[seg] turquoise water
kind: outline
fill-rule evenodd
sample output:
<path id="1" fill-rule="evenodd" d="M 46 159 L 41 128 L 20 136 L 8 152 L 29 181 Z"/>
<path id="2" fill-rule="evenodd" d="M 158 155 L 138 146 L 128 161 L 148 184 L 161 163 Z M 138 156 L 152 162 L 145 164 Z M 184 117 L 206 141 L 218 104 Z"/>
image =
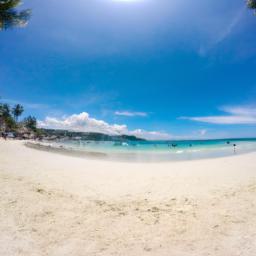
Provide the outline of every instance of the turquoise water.
<path id="1" fill-rule="evenodd" d="M 139 161 L 170 161 L 189 160 L 207 158 L 212 158 L 228 156 L 256 151 L 256 138 L 250 139 L 230 139 L 208 140 L 193 140 L 171 141 L 125 141 L 121 142 L 109 141 L 81 141 L 77 140 L 61 141 L 54 143 L 55 145 L 70 149 L 88 152 L 96 152 L 105 153 L 108 159 Z"/>

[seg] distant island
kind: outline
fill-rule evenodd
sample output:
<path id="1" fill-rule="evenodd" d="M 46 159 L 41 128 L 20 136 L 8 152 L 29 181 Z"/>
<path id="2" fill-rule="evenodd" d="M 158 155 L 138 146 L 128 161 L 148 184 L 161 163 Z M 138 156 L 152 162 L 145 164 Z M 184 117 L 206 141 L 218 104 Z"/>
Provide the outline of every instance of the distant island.
<path id="1" fill-rule="evenodd" d="M 80 132 L 64 130 L 50 129 L 40 129 L 41 131 L 41 138 L 48 140 L 54 140 L 58 139 L 67 140 L 79 140 L 106 141 L 145 141 L 145 139 L 139 138 L 135 136 L 129 135 L 110 135 L 102 133 L 90 132 Z"/>

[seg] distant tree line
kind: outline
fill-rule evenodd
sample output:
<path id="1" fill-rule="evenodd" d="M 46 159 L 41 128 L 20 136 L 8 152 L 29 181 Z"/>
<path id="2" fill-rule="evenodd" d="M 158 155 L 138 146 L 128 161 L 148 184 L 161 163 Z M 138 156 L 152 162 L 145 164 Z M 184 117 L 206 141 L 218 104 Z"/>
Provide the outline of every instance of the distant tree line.
<path id="1" fill-rule="evenodd" d="M 0 131 L 3 132 L 37 132 L 37 121 L 35 117 L 31 116 L 29 116 L 25 118 L 21 121 L 19 121 L 19 117 L 21 116 L 24 111 L 24 107 L 20 104 L 17 104 L 11 107 L 9 104 L 0 102 Z"/>
<path id="2" fill-rule="evenodd" d="M 97 132 L 82 132 L 66 130 L 62 130 L 58 129 L 59 130 L 53 129 L 43 129 L 43 131 L 44 135 L 50 137 L 58 139 L 63 139 L 63 138 L 71 140 L 79 140 L 90 141 L 88 140 L 95 141 L 141 141 L 145 141 L 145 139 L 137 138 L 136 136 L 130 135 L 113 135 L 105 134 Z"/>

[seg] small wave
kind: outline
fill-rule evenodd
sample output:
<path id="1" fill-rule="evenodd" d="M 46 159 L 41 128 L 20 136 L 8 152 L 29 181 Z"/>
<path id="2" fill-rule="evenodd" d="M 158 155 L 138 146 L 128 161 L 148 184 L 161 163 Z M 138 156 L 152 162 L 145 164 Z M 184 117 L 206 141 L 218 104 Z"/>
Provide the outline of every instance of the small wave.
<path id="1" fill-rule="evenodd" d="M 193 149 L 195 150 L 188 150 L 188 152 L 192 152 L 193 153 L 202 151 L 198 149 L 199 150 Z"/>

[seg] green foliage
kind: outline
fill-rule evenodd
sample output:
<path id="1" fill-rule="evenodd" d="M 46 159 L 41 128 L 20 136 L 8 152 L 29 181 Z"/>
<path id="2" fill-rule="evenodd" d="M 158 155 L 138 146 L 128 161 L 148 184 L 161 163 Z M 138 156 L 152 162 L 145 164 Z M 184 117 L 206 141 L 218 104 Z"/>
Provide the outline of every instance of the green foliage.
<path id="1" fill-rule="evenodd" d="M 43 135 L 51 137 L 52 136 L 59 138 L 74 139 L 77 137 L 81 139 L 82 140 L 103 141 L 115 141 L 119 142 L 130 141 L 144 141 L 144 139 L 138 138 L 134 136 L 124 135 L 110 135 L 101 133 L 89 132 L 80 132 L 64 130 L 46 129 L 40 129 L 43 131 Z"/>
<path id="2" fill-rule="evenodd" d="M 24 122 L 18 125 L 17 120 L 19 116 L 23 113 L 24 109 L 22 105 L 18 104 L 14 106 L 11 108 L 8 104 L 2 103 L 0 101 L 0 130 L 3 131 L 10 131 L 17 132 L 22 131 L 23 127 L 25 127 L 30 130 L 34 132 L 37 132 L 37 127 L 36 129 L 37 122 L 36 118 L 31 116 L 28 117 L 24 119 Z"/>
<path id="3" fill-rule="evenodd" d="M 6 117 L 10 116 L 10 106 L 8 104 L 4 104 L 0 103 L 0 117 L 3 118 L 8 118 Z"/>
<path id="4" fill-rule="evenodd" d="M 247 6 L 252 9 L 256 9 L 256 0 L 247 0 Z"/>
<path id="5" fill-rule="evenodd" d="M 35 135 L 40 138 L 41 136 L 42 138 L 45 134 L 44 130 L 39 128 L 37 128 L 35 132 Z"/>
<path id="6" fill-rule="evenodd" d="M 256 0 L 247 0 L 247 4 L 248 8 L 255 10 L 254 11 L 255 16 L 256 14 Z"/>
<path id="7" fill-rule="evenodd" d="M 20 0 L 0 0 L 0 10 L 2 11 L 6 11 L 16 7 L 20 4 Z"/>
<path id="8" fill-rule="evenodd" d="M 17 129 L 17 125 L 15 121 L 12 117 L 13 116 L 9 116 L 5 118 L 5 122 L 6 130 L 9 131 L 15 131 Z"/>
<path id="9" fill-rule="evenodd" d="M 33 131 L 36 131 L 37 129 L 37 122 L 36 118 L 32 116 L 28 116 L 28 117 L 24 119 L 24 123 L 25 127 Z"/>
<path id="10" fill-rule="evenodd" d="M 12 108 L 12 113 L 16 122 L 18 121 L 18 117 L 24 112 L 24 109 L 22 105 L 18 104 L 16 105 Z"/>
<path id="11" fill-rule="evenodd" d="M 15 121 L 11 115 L 10 112 L 10 106 L 8 104 L 4 104 L 0 103 L 0 128 L 5 130 L 8 131 L 15 130 L 17 126 Z"/>
<path id="12" fill-rule="evenodd" d="M 31 15 L 31 10 L 27 9 L 22 11 L 18 11 L 14 8 L 17 7 L 21 2 L 21 0 L 0 0 L 0 30 L 6 29 L 14 27 L 24 27 L 27 23 Z"/>

